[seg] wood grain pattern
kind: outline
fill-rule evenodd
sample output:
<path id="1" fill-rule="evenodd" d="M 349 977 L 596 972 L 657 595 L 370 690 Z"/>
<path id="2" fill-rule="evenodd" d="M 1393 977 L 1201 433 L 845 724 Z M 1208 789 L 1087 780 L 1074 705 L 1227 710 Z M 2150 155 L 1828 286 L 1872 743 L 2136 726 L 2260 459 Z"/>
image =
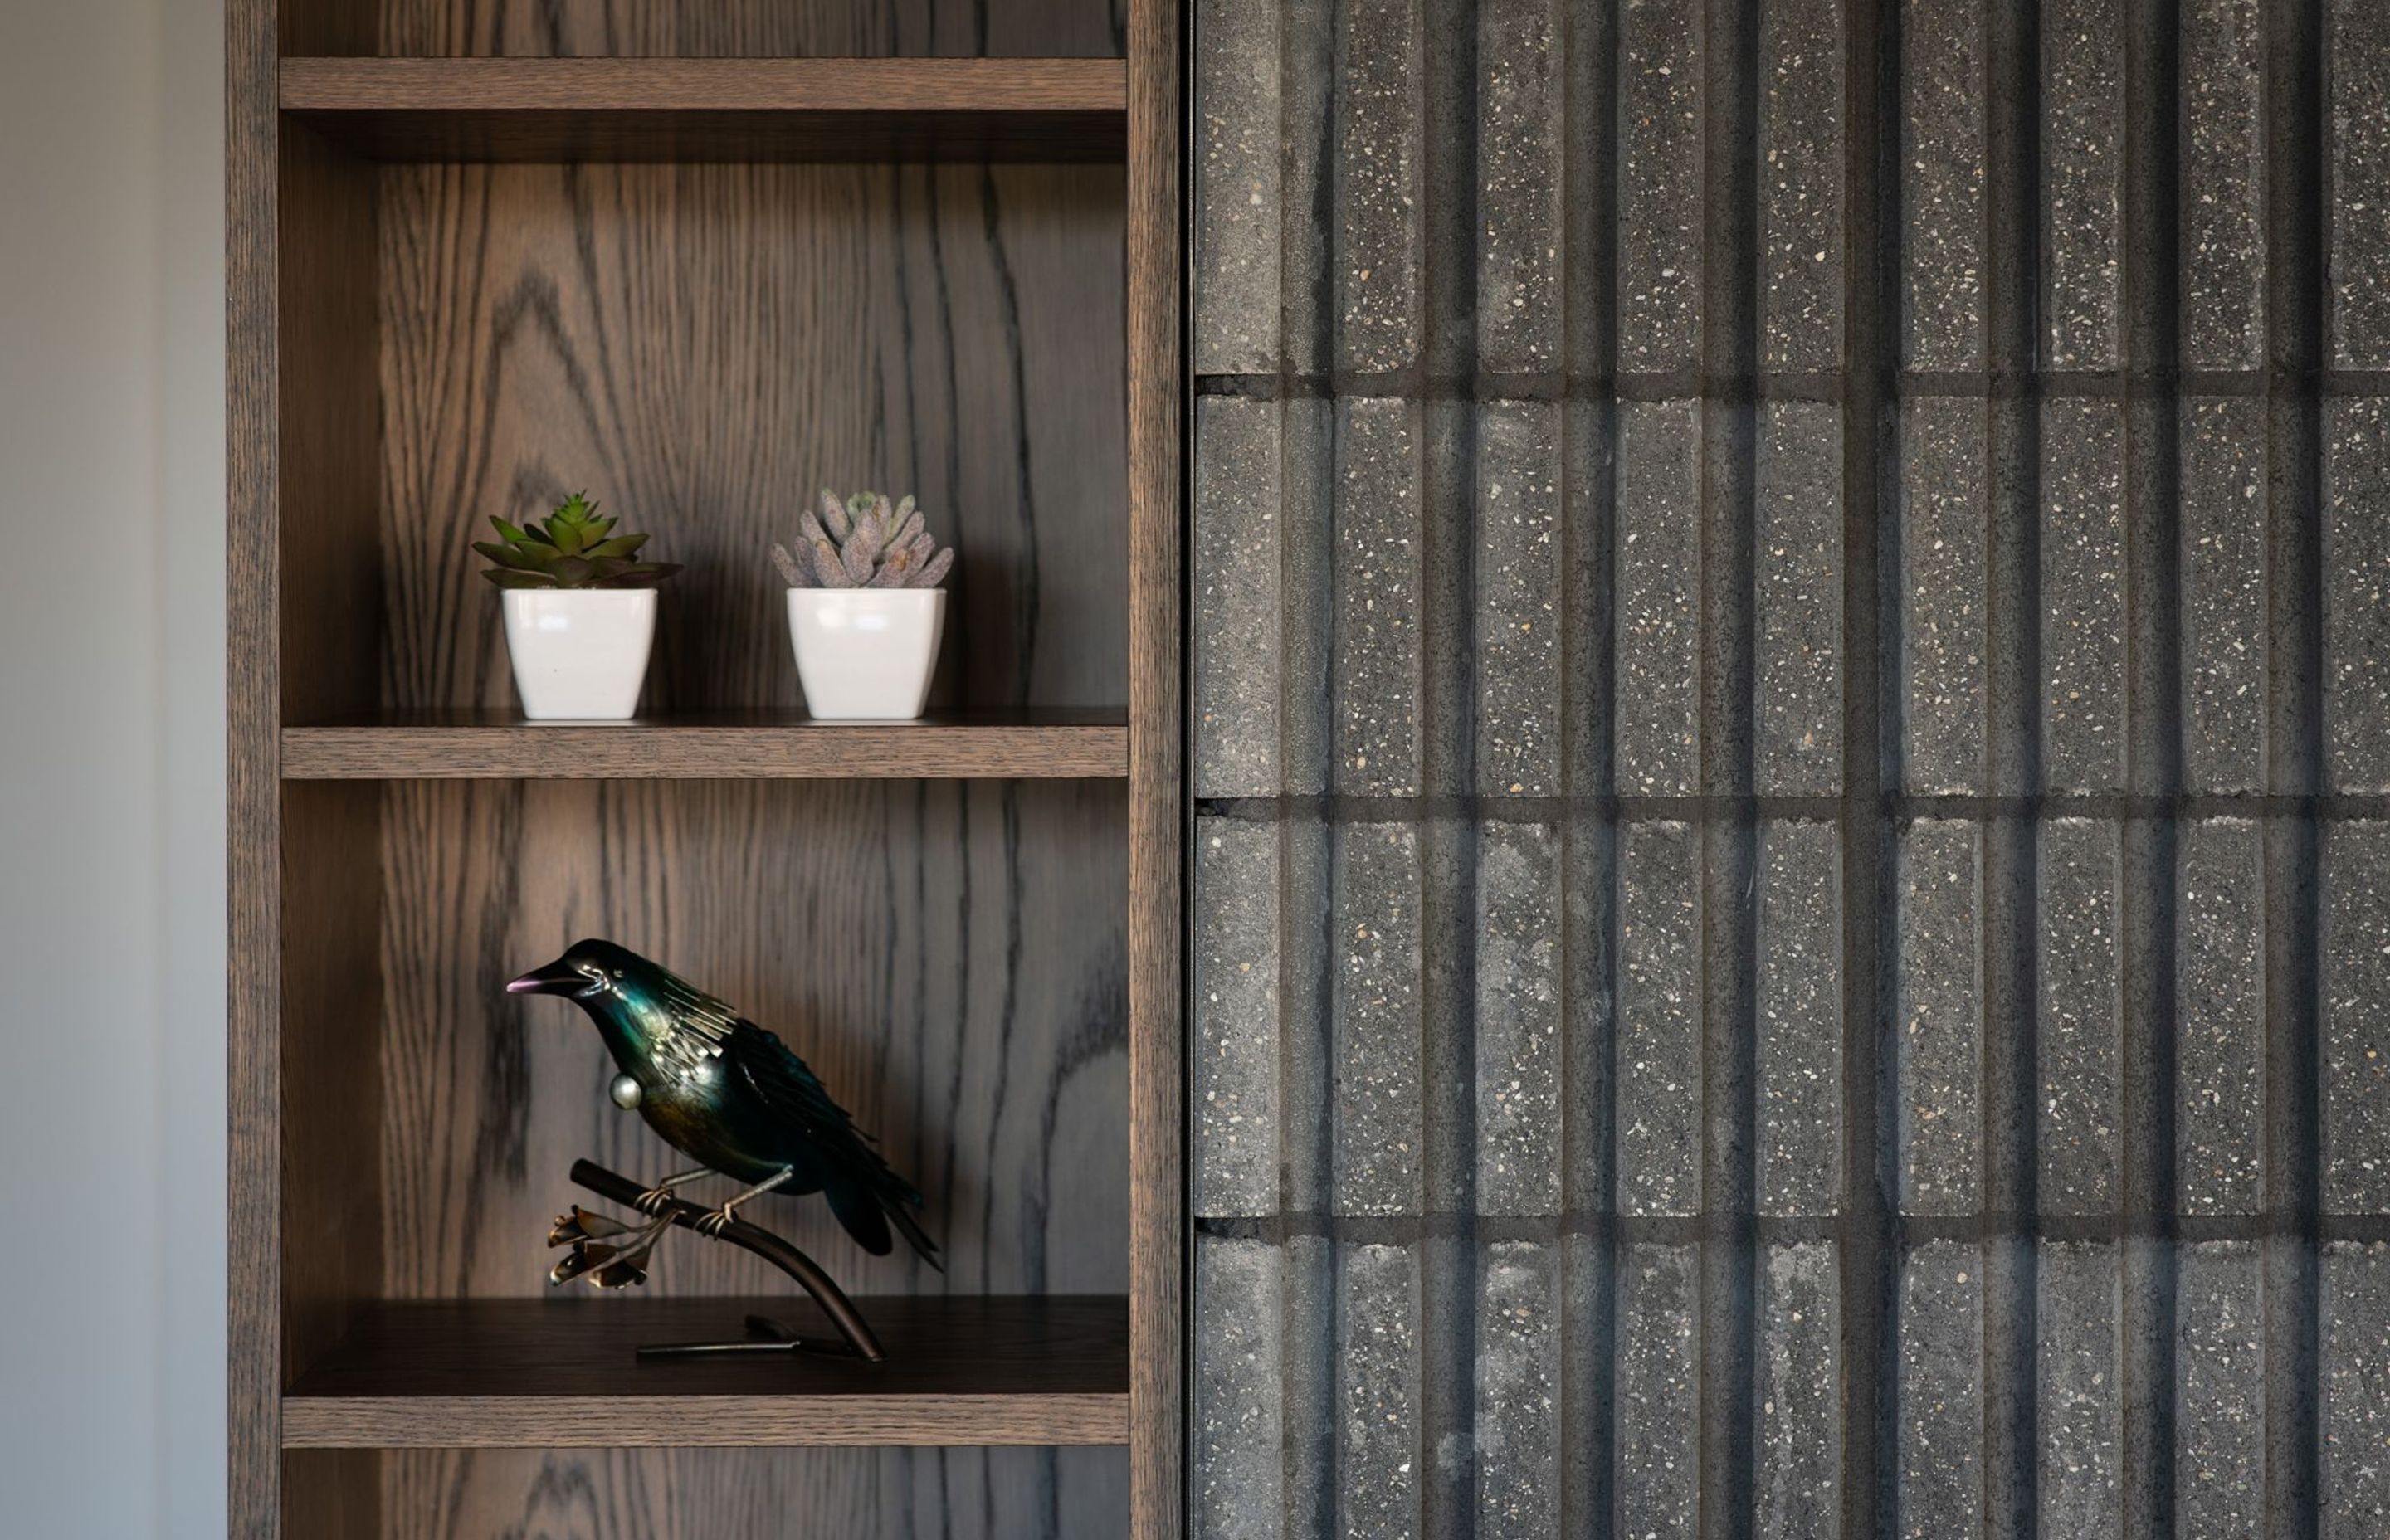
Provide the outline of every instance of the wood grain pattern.
<path id="1" fill-rule="evenodd" d="M 278 1402 L 283 1388 L 280 1263 L 279 866 L 278 632 L 273 599 L 276 588 L 278 120 L 271 102 L 278 30 L 274 0 L 228 0 L 226 14 L 227 465 L 227 1531 L 234 1540 L 265 1540 L 278 1534 L 283 1511 Z"/>
<path id="2" fill-rule="evenodd" d="M 651 711 L 799 706 L 781 586 L 765 556 L 824 484 L 911 489 L 957 554 L 935 707 L 1115 706 L 1126 699 L 1124 355 L 1119 171 L 1089 168 L 393 166 L 383 174 L 384 706 L 401 709 L 507 705 L 512 698 L 496 600 L 469 545 L 495 513 L 520 520 L 576 489 L 654 534 L 652 550 L 688 568 L 666 588 L 647 705 Z"/>
<path id="3" fill-rule="evenodd" d="M 1176 0 L 1137 0 L 1129 43 L 1130 82 L 1127 212 L 1130 550 L 1130 1108 L 1132 1441 L 1131 1534 L 1138 1540 L 1176 1540 L 1185 1523 L 1184 1424 L 1184 1084 L 1183 847 L 1189 825 L 1182 770 L 1187 691 L 1182 664 L 1183 417 L 1180 309 L 1181 19 Z"/>
<path id="4" fill-rule="evenodd" d="M 806 0 L 803 5 L 778 0 L 381 0 L 379 51 L 387 55 L 470 56 L 777 57 L 1121 56 L 1128 0 Z"/>
<path id="5" fill-rule="evenodd" d="M 744 1314 L 757 1309 L 834 1341 L 816 1306 L 784 1300 L 610 1298 L 577 1292 L 550 1299 L 379 1304 L 293 1387 L 283 1406 L 286 1447 L 753 1445 L 757 1444 L 1065 1444 L 1125 1443 L 1128 1429 L 1127 1303 L 1123 1297 L 891 1297 L 858 1301 L 891 1355 L 883 1364 L 824 1357 L 637 1359 L 638 1343 L 737 1337 Z M 666 1251 L 706 1251 L 706 1243 L 683 1236 Z"/>
<path id="6" fill-rule="evenodd" d="M 606 935 L 663 962 L 782 1034 L 927 1195 L 932 1227 L 951 1261 L 943 1277 L 905 1254 L 871 1260 L 846 1240 L 818 1199 L 764 1199 L 759 1218 L 821 1260 L 851 1292 L 1125 1291 L 1124 792 L 1112 782 L 391 782 L 383 791 L 385 1295 L 413 1299 L 544 1294 L 547 1221 L 574 1197 L 566 1172 L 583 1155 L 636 1178 L 672 1168 L 675 1154 L 604 1095 L 613 1070 L 595 1033 L 568 1004 L 505 995 L 502 982 L 585 935 Z M 647 1285 L 649 1295 L 794 1292 L 761 1261 L 717 1247 L 675 1251 Z"/>
<path id="7" fill-rule="evenodd" d="M 1102 778 L 1126 776 L 1127 733 L 1122 712 L 1045 710 L 1018 712 L 946 713 L 903 724 L 818 724 L 795 712 L 704 712 L 602 725 L 533 724 L 499 711 L 399 713 L 379 724 L 285 729 L 282 738 L 283 775 L 289 779 L 502 778 L 803 778 L 870 777 Z"/>
<path id="8" fill-rule="evenodd" d="M 1125 113 L 1127 67 L 1118 59 L 1085 58 L 285 58 L 279 68 L 279 100 L 284 110 L 357 111 L 773 112 L 809 111 L 875 116 L 899 112 Z"/>
<path id="9" fill-rule="evenodd" d="M 391 1540 L 457 1540 L 485 1536 L 595 1540 L 788 1540 L 791 1534 L 853 1540 L 1012 1540 L 1046 1534 L 1060 1540 L 1120 1540 L 1126 1501 L 1124 1452 L 1117 1448 L 1059 1448 L 513 1450 L 404 1451 L 382 1456 Z M 1056 1503 L 1060 1492 L 1101 1492 L 1109 1500 L 1082 1508 Z M 299 1461 L 328 1457 L 308 1452 Z"/>
<path id="10" fill-rule="evenodd" d="M 509 161 L 1117 161 L 1124 156 L 1125 88 L 1124 65 L 1111 59 L 463 59 L 305 58 L 282 62 L 281 102 L 288 115 L 359 153 L 387 160 Z"/>

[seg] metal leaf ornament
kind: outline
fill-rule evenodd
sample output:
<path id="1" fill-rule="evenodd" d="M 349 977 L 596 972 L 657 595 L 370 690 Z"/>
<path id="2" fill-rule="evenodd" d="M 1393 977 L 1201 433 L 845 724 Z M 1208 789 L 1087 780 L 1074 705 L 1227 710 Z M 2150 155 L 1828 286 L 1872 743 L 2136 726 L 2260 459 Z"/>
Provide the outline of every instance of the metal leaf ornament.
<path id="1" fill-rule="evenodd" d="M 936 588 L 953 566 L 953 548 L 940 546 L 926 531 L 924 517 L 909 494 L 893 506 L 886 495 L 871 492 L 858 493 L 842 504 L 834 492 L 824 490 L 820 510 L 801 516 L 798 550 L 775 543 L 771 557 L 784 581 L 792 588 Z"/>

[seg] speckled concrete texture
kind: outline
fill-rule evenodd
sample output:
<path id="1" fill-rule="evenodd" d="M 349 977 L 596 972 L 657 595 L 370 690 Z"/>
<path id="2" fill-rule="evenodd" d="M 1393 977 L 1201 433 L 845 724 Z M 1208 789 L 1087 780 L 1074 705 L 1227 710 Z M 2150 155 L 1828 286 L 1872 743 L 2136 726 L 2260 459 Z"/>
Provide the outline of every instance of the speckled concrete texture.
<path id="1" fill-rule="evenodd" d="M 1280 1540 L 1986 1540 L 2390 1534 L 2390 33 L 2368 0 L 1193 0 L 1189 73 L 1189 1013 L 1191 1503 L 1198 1535 Z"/>
<path id="2" fill-rule="evenodd" d="M 2324 1200 L 2331 1213 L 2379 1213 L 2390 1210 L 2390 823 L 2368 821 L 2335 825 L 2326 835 L 2323 953 Z"/>
<path id="3" fill-rule="evenodd" d="M 2179 832 L 2177 921 L 2177 1174 L 2180 1204 L 2187 1213 L 2255 1213 L 2263 1207 L 2265 1020 L 2263 896 L 2264 879 L 2258 827 L 2245 819 L 2217 819 L 2186 824 Z"/>
<path id="4" fill-rule="evenodd" d="M 2326 731 L 2332 782 L 2341 790 L 2390 790 L 2390 399 L 2329 402 L 2324 417 L 2326 503 L 2323 534 Z"/>
<path id="5" fill-rule="evenodd" d="M 2122 1160 L 2121 1011 L 2119 840 L 2116 826 L 2082 819 L 2057 819 L 2042 826 L 2040 853 L 2039 1019 L 2037 1035 L 2039 1198 L 2043 1212 L 2065 1215 L 2117 1213 Z"/>
<path id="6" fill-rule="evenodd" d="M 1778 822 L 1763 828 L 1758 877 L 1756 1182 L 1758 1212 L 1787 1216 L 1832 1214 L 1841 1209 L 1844 1069 L 1841 1038 L 1841 872 L 1837 830 L 1825 824 Z"/>

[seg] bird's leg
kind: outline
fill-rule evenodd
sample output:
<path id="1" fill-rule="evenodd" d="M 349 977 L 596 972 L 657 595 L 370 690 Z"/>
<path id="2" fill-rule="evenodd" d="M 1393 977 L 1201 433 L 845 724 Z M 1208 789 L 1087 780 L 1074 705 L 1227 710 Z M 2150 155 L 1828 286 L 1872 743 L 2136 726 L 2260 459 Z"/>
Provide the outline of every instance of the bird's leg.
<path id="1" fill-rule="evenodd" d="M 652 1215 L 660 1214 L 671 1200 L 675 1189 L 713 1174 L 712 1169 L 700 1167 L 666 1176 L 641 1193 L 632 1205 L 640 1212 Z"/>
<path id="2" fill-rule="evenodd" d="M 785 1169 L 777 1174 L 750 1187 L 728 1200 L 717 1210 L 696 1221 L 693 1226 L 701 1234 L 716 1238 L 733 1219 L 738 1207 L 774 1189 L 791 1178 L 793 1170 Z"/>

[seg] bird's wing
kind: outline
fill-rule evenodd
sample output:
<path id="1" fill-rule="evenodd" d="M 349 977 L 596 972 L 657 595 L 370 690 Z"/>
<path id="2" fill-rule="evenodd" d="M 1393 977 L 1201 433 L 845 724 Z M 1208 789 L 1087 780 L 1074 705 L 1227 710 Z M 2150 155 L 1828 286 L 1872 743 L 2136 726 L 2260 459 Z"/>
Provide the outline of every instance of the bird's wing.
<path id="1" fill-rule="evenodd" d="M 684 1082 L 693 1076 L 704 1061 L 720 1057 L 739 1020 L 733 1008 L 666 970 L 659 969 L 662 1012 L 648 1013 L 662 1018 L 645 1022 L 651 1053 L 661 1065 Z"/>
<path id="2" fill-rule="evenodd" d="M 936 1247 L 905 1210 L 923 1207 L 922 1195 L 890 1167 L 802 1059 L 773 1033 L 743 1019 L 734 1020 L 723 1044 L 724 1054 L 741 1078 L 777 1116 L 799 1128 L 829 1169 L 825 1186 L 832 1205 L 855 1238 L 877 1255 L 891 1248 L 886 1230 L 862 1216 L 866 1207 L 883 1211 L 926 1259 L 936 1264 Z"/>

